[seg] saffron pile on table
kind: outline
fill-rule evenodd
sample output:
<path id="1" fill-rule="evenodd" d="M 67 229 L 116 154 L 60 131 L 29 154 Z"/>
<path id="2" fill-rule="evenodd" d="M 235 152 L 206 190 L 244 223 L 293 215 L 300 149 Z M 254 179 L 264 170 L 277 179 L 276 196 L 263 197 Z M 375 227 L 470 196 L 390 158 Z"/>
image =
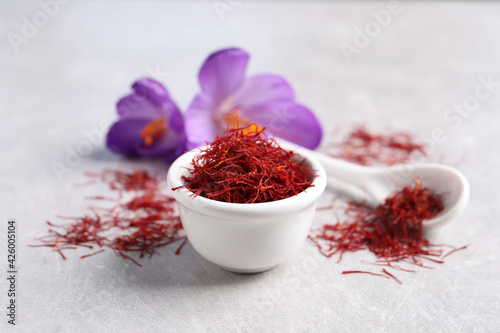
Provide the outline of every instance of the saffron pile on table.
<path id="1" fill-rule="evenodd" d="M 365 126 L 358 126 L 351 130 L 344 139 L 339 142 L 330 143 L 326 144 L 325 149 L 327 154 L 333 157 L 343 159 L 353 163 L 364 165 L 391 165 L 404 163 L 408 163 L 413 156 L 426 156 L 425 144 L 418 142 L 412 134 L 404 132 L 388 132 L 385 134 L 377 134 L 370 132 Z"/>
<path id="2" fill-rule="evenodd" d="M 377 258 L 374 264 L 381 266 L 385 266 L 404 271 L 413 271 L 394 264 L 398 262 L 403 262 L 422 267 L 431 268 L 425 265 L 425 261 L 430 261 L 436 263 L 443 263 L 443 259 L 450 254 L 465 247 L 456 249 L 451 247 L 451 251 L 445 253 L 446 245 L 433 245 L 423 236 L 423 222 L 434 217 L 444 209 L 442 202 L 439 196 L 426 187 L 422 186 L 417 178 L 413 186 L 406 186 L 374 208 L 369 208 L 360 203 L 348 202 L 345 210 L 346 220 L 333 224 L 326 224 L 321 228 L 312 232 L 309 237 L 315 242 L 321 253 L 328 257 L 339 255 L 339 263 L 346 252 L 354 252 L 367 249 L 373 253 Z M 366 271 L 343 271 L 343 274 L 364 273 L 392 278 L 401 284 L 399 279 L 384 268 L 380 274 Z"/>
<path id="3" fill-rule="evenodd" d="M 145 170 L 136 170 L 132 172 L 126 172 L 118 170 L 105 170 L 100 173 L 86 173 L 90 180 L 83 186 L 101 182 L 107 184 L 112 191 L 117 192 L 118 196 L 114 198 L 102 196 L 95 196 L 87 199 L 107 201 L 112 203 L 112 207 L 100 207 L 90 206 L 88 213 L 80 217 L 67 217 L 68 223 L 57 225 L 47 220 L 47 224 L 51 227 L 48 235 L 37 239 L 41 243 L 30 246 L 37 247 L 49 247 L 58 252 L 66 260 L 63 250 L 84 248 L 99 250 L 80 257 L 83 258 L 103 252 L 107 249 L 111 249 L 119 256 L 141 266 L 129 253 L 134 252 L 139 253 L 139 258 L 158 254 L 157 248 L 171 244 L 175 242 L 182 241 L 176 252 L 177 255 L 187 240 L 182 230 L 182 225 L 176 209 L 175 200 L 161 192 L 165 185 L 163 179 L 164 175 L 158 176 Z"/>
<path id="4" fill-rule="evenodd" d="M 264 130 L 254 125 L 244 128 L 228 129 L 222 136 L 218 136 L 195 156 L 192 162 L 191 176 L 182 178 L 185 184 L 180 187 L 185 187 L 196 196 L 202 196 L 214 200 L 232 203 L 258 203 L 274 201 L 287 198 L 296 195 L 312 186 L 312 180 L 315 176 L 314 170 L 308 167 L 303 159 L 292 151 L 288 151 L 280 147 L 275 140 L 266 137 Z"/>

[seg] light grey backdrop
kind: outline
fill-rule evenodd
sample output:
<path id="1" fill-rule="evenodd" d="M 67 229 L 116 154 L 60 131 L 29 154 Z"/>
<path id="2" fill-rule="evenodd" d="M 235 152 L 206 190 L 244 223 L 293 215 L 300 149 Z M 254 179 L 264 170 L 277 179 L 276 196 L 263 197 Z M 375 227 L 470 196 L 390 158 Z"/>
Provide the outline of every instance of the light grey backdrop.
<path id="1" fill-rule="evenodd" d="M 492 2 L 420 2 L 390 4 L 386 2 L 296 2 L 211 1 L 195 2 L 125 1 L 70 1 L 64 2 L 46 7 L 37 2 L 1 1 L 0 6 L 0 226 L 2 269 L 6 271 L 6 220 L 15 217 L 18 225 L 18 273 L 17 326 L 18 332 L 247 331 L 479 332 L 499 330 L 500 295 L 498 247 L 500 209 L 498 135 L 500 99 L 500 5 Z M 101 142 L 93 143 L 90 154 L 74 161 L 64 174 L 57 175 L 53 168 L 55 162 L 67 165 L 68 152 L 85 143 L 87 131 L 100 130 L 100 124 L 115 119 L 114 102 L 129 91 L 130 84 L 139 77 L 152 75 L 164 82 L 183 110 L 198 90 L 197 71 L 208 53 L 226 46 L 240 46 L 251 52 L 250 73 L 271 72 L 283 75 L 295 86 L 299 100 L 313 109 L 324 124 L 326 137 L 336 128 L 345 128 L 354 122 L 364 122 L 374 129 L 395 128 L 418 133 L 422 139 L 433 141 L 432 131 L 442 131 L 446 138 L 435 143 L 434 155 L 450 165 L 465 159 L 459 166 L 471 183 L 472 194 L 468 208 L 457 221 L 431 234 L 431 241 L 459 246 L 471 243 L 469 249 L 457 253 L 433 270 L 398 274 L 404 285 L 380 278 L 361 275 L 341 276 L 342 269 L 367 269 L 359 260 L 372 260 L 370 253 L 347 254 L 340 264 L 321 256 L 312 243 L 306 243 L 296 257 L 267 273 L 245 276 L 228 273 L 205 261 L 187 244 L 181 256 L 173 256 L 173 247 L 160 250 L 161 255 L 142 262 L 143 268 L 122 261 L 110 252 L 82 260 L 78 257 L 84 252 L 70 253 L 67 262 L 48 249 L 26 246 L 46 232 L 45 219 L 57 220 L 55 215 L 77 215 L 85 210 L 84 196 L 95 192 L 97 188 L 74 188 L 84 171 L 141 166 L 167 170 L 163 163 L 128 162 L 108 152 Z M 6 279 L 1 277 L 1 331 L 11 328 L 6 322 Z M 483 80 L 489 81 L 490 94 L 475 98 Z M 333 215 L 324 212 L 315 218 L 315 225 L 333 220 Z M 452 107 L 466 103 L 463 114 L 454 112 Z M 368 38 L 360 37 L 360 30 L 370 32 Z M 36 30 L 26 27 L 38 19 Z M 327 193 L 321 202 L 327 203 L 331 194 Z"/>

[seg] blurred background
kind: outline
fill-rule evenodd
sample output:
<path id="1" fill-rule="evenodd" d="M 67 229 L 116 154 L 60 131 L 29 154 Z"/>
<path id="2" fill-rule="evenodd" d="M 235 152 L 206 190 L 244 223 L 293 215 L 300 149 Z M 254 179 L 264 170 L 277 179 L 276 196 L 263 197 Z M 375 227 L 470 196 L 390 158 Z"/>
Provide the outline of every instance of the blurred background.
<path id="1" fill-rule="evenodd" d="M 19 323 L 25 332 L 110 331 L 338 331 L 413 331 L 444 332 L 499 331 L 498 247 L 500 195 L 498 191 L 500 159 L 497 149 L 500 99 L 500 4 L 496 2 L 454 1 L 257 1 L 245 0 L 155 1 L 1 0 L 0 7 L 0 148 L 3 158 L 0 168 L 0 219 L 17 218 L 21 223 L 18 231 L 20 239 Z M 140 77 L 153 77 L 164 84 L 183 111 L 199 89 L 197 74 L 204 59 L 213 51 L 231 46 L 240 47 L 252 54 L 247 74 L 274 73 L 286 77 L 297 92 L 297 100 L 314 110 L 324 128 L 324 143 L 338 130 L 360 122 L 380 131 L 390 128 L 412 132 L 430 145 L 432 155 L 450 164 L 458 164 L 471 183 L 472 191 L 470 206 L 457 222 L 438 231 L 435 237 L 444 243 L 459 245 L 471 243 L 471 247 L 439 268 L 407 276 L 403 286 L 370 279 L 344 279 L 339 272 L 346 267 L 319 256 L 314 246 L 308 243 L 296 260 L 262 275 L 243 277 L 224 272 L 200 259 L 190 246 L 186 251 L 188 266 L 166 254 L 141 268 L 125 266 L 111 254 L 104 264 L 97 259 L 62 261 L 53 253 L 27 247 L 30 241 L 46 231 L 45 219 L 72 214 L 84 207 L 73 187 L 84 171 L 130 166 L 130 162 L 106 150 L 103 140 L 92 143 L 92 151 L 70 166 L 67 162 L 68 153 L 86 139 L 86 133 L 97 129 L 103 134 L 116 118 L 115 101 L 130 92 L 130 85 Z M 54 162 L 68 166 L 63 175 L 54 171 Z M 166 166 L 140 160 L 132 165 Z M 5 282 L 3 278 L 1 302 L 5 302 Z M 303 264 L 313 259 L 314 265 Z"/>

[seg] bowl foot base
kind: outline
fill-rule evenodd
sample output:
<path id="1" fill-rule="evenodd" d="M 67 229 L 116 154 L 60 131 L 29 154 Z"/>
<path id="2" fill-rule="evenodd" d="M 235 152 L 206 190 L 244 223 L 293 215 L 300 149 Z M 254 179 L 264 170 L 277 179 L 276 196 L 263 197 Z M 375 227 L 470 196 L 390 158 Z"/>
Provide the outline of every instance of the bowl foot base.
<path id="1" fill-rule="evenodd" d="M 244 274 L 254 274 L 264 272 L 269 270 L 277 266 L 278 265 L 274 265 L 269 267 L 254 269 L 244 269 L 232 268 L 219 265 L 218 266 L 225 270 L 233 273 Z"/>

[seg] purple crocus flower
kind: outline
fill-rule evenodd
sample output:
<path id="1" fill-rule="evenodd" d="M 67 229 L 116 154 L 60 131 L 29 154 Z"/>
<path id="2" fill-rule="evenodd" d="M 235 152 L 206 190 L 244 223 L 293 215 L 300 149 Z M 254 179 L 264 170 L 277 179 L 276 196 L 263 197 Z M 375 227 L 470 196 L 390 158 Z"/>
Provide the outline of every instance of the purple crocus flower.
<path id="1" fill-rule="evenodd" d="M 113 124 L 108 133 L 106 143 L 109 149 L 117 153 L 129 156 L 144 156 L 154 158 L 161 158 L 171 162 L 185 151 L 186 139 L 183 116 L 166 89 L 162 84 L 152 79 L 145 78 L 133 83 L 133 93 L 121 99 L 117 104 L 117 111 L 120 118 L 117 122 Z"/>
<path id="2" fill-rule="evenodd" d="M 193 100 L 187 110 L 185 117 L 188 142 L 187 148 L 192 149 L 202 145 L 220 135 L 226 130 L 228 124 L 235 128 L 238 124 L 243 127 L 253 123 L 261 127 L 265 127 L 271 134 L 311 149 L 317 148 L 322 138 L 322 128 L 314 114 L 306 107 L 295 102 L 295 94 L 289 83 L 282 77 L 270 74 L 261 74 L 245 78 L 245 72 L 249 58 L 249 53 L 235 47 L 218 51 L 210 55 L 202 66 L 198 76 L 202 91 Z"/>

